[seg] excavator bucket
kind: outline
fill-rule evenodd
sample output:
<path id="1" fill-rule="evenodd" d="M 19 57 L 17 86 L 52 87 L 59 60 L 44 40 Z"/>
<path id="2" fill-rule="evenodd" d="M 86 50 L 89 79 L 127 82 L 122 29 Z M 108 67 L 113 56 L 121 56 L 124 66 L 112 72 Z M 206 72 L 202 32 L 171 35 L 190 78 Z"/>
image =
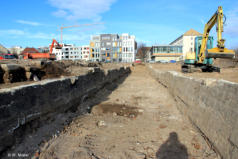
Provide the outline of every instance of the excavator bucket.
<path id="1" fill-rule="evenodd" d="M 231 58 L 229 59 L 234 58 L 235 54 L 234 50 L 230 50 L 225 48 L 224 49 L 222 52 L 219 48 L 211 48 L 213 49 L 208 49 L 206 52 L 206 57 L 209 58 Z"/>

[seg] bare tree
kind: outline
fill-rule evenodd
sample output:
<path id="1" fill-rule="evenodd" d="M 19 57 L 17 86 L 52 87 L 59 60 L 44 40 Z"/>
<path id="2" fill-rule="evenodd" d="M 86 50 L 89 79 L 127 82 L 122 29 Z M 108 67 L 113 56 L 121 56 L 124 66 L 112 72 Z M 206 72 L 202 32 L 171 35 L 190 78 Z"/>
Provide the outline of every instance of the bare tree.
<path id="1" fill-rule="evenodd" d="M 147 50 L 148 50 L 146 46 L 146 44 L 142 43 L 140 43 L 137 50 L 137 55 L 136 56 L 143 61 L 146 59 L 147 55 Z"/>
<path id="2" fill-rule="evenodd" d="M 236 48 L 235 51 L 235 58 L 238 59 L 238 48 Z"/>

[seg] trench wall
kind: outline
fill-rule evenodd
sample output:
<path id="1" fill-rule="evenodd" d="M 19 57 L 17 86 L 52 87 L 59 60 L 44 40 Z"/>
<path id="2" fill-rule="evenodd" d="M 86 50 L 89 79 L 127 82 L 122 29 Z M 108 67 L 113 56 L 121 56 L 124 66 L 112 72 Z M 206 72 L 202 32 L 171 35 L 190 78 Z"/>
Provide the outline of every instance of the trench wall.
<path id="1" fill-rule="evenodd" d="M 150 71 L 151 75 L 155 77 L 157 81 L 167 87 L 170 92 L 175 98 L 178 102 L 178 109 L 186 116 L 187 116 L 194 125 L 196 127 L 201 131 L 201 133 L 207 137 L 211 144 L 215 149 L 223 158 L 228 159 L 237 159 L 238 155 L 238 83 L 229 82 L 224 80 L 206 79 L 197 79 L 190 77 L 185 76 L 180 73 L 172 71 L 164 72 L 154 69 L 152 65 L 148 65 L 148 70 Z"/>
<path id="2" fill-rule="evenodd" d="M 46 80 L 27 85 L 15 87 L 7 89 L 1 89 L 0 92 L 0 153 L 15 143 L 14 132 L 17 129 L 31 121 L 36 120 L 42 117 L 52 113 L 63 112 L 76 106 L 79 106 L 81 102 L 84 98 L 93 94 L 102 88 L 105 84 L 110 83 L 117 79 L 130 73 L 130 67 L 120 67 L 122 68 L 104 71 L 99 69 L 100 68 L 95 68 L 86 74 L 85 75 L 55 79 Z M 82 113 L 87 112 L 87 108 L 79 108 L 81 114 Z"/>

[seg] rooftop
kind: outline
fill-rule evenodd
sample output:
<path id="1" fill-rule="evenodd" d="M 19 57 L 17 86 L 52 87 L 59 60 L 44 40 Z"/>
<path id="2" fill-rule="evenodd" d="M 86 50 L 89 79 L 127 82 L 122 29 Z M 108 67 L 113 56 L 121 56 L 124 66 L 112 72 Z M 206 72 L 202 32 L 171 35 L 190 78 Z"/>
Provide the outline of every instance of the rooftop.
<path id="1" fill-rule="evenodd" d="M 182 35 L 184 36 L 202 36 L 202 34 L 197 31 L 193 29 L 191 29 L 189 30 Z"/>

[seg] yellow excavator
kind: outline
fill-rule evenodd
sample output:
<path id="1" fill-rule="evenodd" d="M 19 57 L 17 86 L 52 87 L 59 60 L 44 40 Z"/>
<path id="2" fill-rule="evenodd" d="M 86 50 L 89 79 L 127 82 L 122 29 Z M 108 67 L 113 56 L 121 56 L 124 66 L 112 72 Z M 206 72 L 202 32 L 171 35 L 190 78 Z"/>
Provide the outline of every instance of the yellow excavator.
<path id="1" fill-rule="evenodd" d="M 223 24 L 223 19 L 224 15 L 223 14 L 223 10 L 221 6 L 219 6 L 218 9 L 205 26 L 203 36 L 199 36 L 195 38 L 195 51 L 193 54 L 189 54 L 185 60 L 182 66 L 182 72 L 193 72 L 193 68 L 198 68 L 202 69 L 203 72 L 220 72 L 220 68 L 213 66 L 213 58 L 234 58 L 235 54 L 234 50 L 230 50 L 226 48 L 225 47 L 224 43 L 226 42 L 223 38 L 222 40 Z M 217 24 L 217 29 L 216 27 L 217 35 L 217 47 L 213 48 L 212 49 L 213 43 L 213 37 L 209 36 L 209 33 L 215 24 Z"/>

